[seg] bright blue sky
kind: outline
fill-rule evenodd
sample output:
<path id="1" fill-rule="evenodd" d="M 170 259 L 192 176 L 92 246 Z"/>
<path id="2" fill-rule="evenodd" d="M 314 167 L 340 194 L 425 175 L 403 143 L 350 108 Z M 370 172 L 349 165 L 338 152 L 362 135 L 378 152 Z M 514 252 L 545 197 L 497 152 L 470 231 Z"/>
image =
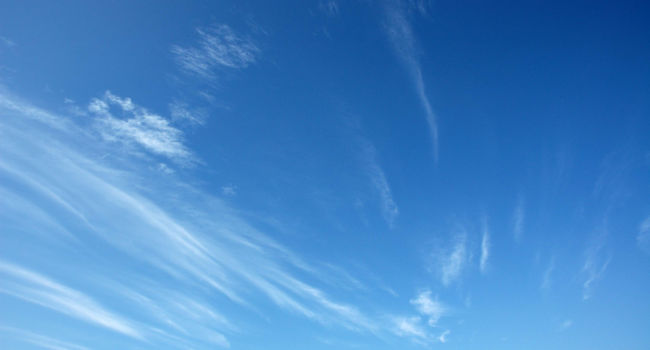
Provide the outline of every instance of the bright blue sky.
<path id="1" fill-rule="evenodd" d="M 432 349 L 650 349 L 650 7 L 647 2 L 327 1 L 288 2 L 208 1 L 0 1 L 0 346 L 6 349 Z"/>

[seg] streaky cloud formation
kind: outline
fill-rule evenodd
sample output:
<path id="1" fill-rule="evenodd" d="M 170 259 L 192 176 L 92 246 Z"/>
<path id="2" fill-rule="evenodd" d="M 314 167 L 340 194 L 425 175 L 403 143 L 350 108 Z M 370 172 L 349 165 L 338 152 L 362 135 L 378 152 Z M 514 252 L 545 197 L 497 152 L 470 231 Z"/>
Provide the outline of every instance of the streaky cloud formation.
<path id="1" fill-rule="evenodd" d="M 88 296 L 32 271 L 4 262 L 0 260 L 0 274 L 2 275 L 3 285 L 0 292 L 46 307 L 78 319 L 98 325 L 134 338 L 143 339 L 141 332 L 129 321 L 105 308 Z"/>
<path id="2" fill-rule="evenodd" d="M 55 350 L 89 350 L 88 347 L 83 346 L 64 341 L 25 330 L 0 326 L 0 334 L 4 333 L 11 337 L 26 343 L 32 344 L 44 349 Z"/>
<path id="3" fill-rule="evenodd" d="M 438 163 L 438 123 L 427 93 L 421 66 L 417 47 L 418 45 L 409 18 L 409 14 L 405 8 L 408 5 L 398 1 L 387 1 L 386 8 L 386 22 L 385 29 L 391 44 L 397 55 L 403 62 L 411 77 L 417 96 L 424 111 L 431 139 L 434 161 Z M 421 4 L 417 9 L 421 12 L 424 10 Z"/>
<path id="4" fill-rule="evenodd" d="M 385 6 L 386 10 L 386 16 L 385 29 L 388 37 L 397 55 L 403 62 L 411 77 L 417 96 L 424 111 L 432 144 L 432 149 L 435 162 L 438 162 L 439 155 L 438 126 L 436 116 L 426 91 L 426 87 L 419 58 L 417 40 L 414 34 L 409 18 L 409 14 L 406 7 L 410 5 L 397 0 L 395 1 L 387 1 Z M 420 12 L 424 11 L 424 5 L 420 3 L 416 8 Z"/>
<path id="5" fill-rule="evenodd" d="M 184 47 L 177 45 L 172 46 L 171 50 L 181 68 L 202 78 L 209 79 L 214 78 L 221 69 L 238 69 L 245 68 L 251 64 L 255 63 L 260 50 L 252 40 L 238 34 L 228 25 L 223 24 L 219 25 L 213 25 L 206 28 L 197 28 L 198 40 L 197 46 L 193 47 Z"/>
<path id="6" fill-rule="evenodd" d="M 517 200 L 513 215 L 512 223 L 513 227 L 513 235 L 516 242 L 519 242 L 522 238 L 524 230 L 525 212 L 525 204 L 524 199 L 522 195 L 520 195 Z"/>
<path id="7" fill-rule="evenodd" d="M 641 223 L 639 227 L 639 231 L 636 238 L 638 247 L 650 255 L 650 216 Z"/>
<path id="8" fill-rule="evenodd" d="M 481 224 L 482 228 L 481 251 L 479 266 L 481 273 L 485 273 L 487 269 L 487 265 L 490 252 L 490 234 L 486 216 L 485 218 L 484 216 Z"/>
<path id="9" fill-rule="evenodd" d="M 102 283 L 116 290 L 113 297 L 139 311 L 134 321 L 128 321 L 105 309 L 97 302 L 82 294 L 38 274 L 7 263 L 2 265 L 3 280 L 11 279 L 20 282 L 6 293 L 139 339 L 157 342 L 163 341 L 187 347 L 197 342 L 206 342 L 223 347 L 231 346 L 227 336 L 239 328 L 227 314 L 222 314 L 205 300 L 211 299 L 228 300 L 243 309 L 254 309 L 253 302 L 259 294 L 281 309 L 325 325 L 338 325 L 351 331 L 375 334 L 391 331 L 393 325 L 378 320 L 352 304 L 337 301 L 312 283 L 328 284 L 328 277 L 300 259 L 292 252 L 246 222 L 221 200 L 207 195 L 184 182 L 170 182 L 154 175 L 159 171 L 146 165 L 149 160 L 136 156 L 129 158 L 98 157 L 94 155 L 111 153 L 110 144 L 91 142 L 95 134 L 82 132 L 69 120 L 1 94 L 0 99 L 12 108 L 3 110 L 0 173 L 48 201 L 36 205 L 43 210 L 59 212 L 59 217 L 47 217 L 82 245 L 98 239 L 128 258 L 123 261 L 115 261 L 115 269 L 125 268 L 130 273 L 104 277 Z M 107 92 L 103 98 L 93 100 L 89 109 L 100 118 L 117 118 L 108 112 L 108 105 L 117 105 L 121 111 L 137 118 L 144 109 L 129 100 Z M 149 279 L 127 266 L 140 266 L 141 271 L 155 271 L 173 284 L 140 283 Z M 44 218 L 36 211 L 27 210 L 17 219 L 22 227 L 27 222 L 44 223 Z M 164 199 L 157 195 L 159 186 L 174 187 L 175 197 Z M 52 125 L 71 124 L 60 133 L 51 133 Z M 21 197 L 14 189 L 1 186 L 1 190 L 15 197 Z M 93 146 L 81 149 L 72 147 L 77 142 Z M 307 275 L 311 283 L 299 277 Z M 29 124 L 28 133 L 24 131 L 25 123 Z M 118 137 L 128 137 L 117 131 Z M 380 313 L 380 306 L 373 313 Z"/>
<path id="10" fill-rule="evenodd" d="M 380 166 L 377 159 L 376 148 L 368 141 L 362 138 L 361 142 L 362 152 L 362 159 L 371 182 L 379 197 L 382 213 L 385 220 L 390 228 L 393 228 L 396 220 L 399 214 L 399 209 L 393 197 L 392 192 L 385 174 L 383 170 Z"/>
<path id="11" fill-rule="evenodd" d="M 605 251 L 605 246 L 606 232 L 603 232 L 594 238 L 586 249 L 584 262 L 582 268 L 582 272 L 584 276 L 583 289 L 582 297 L 585 302 L 593 296 L 594 290 L 594 286 L 598 280 L 600 280 L 611 262 L 611 255 Z"/>

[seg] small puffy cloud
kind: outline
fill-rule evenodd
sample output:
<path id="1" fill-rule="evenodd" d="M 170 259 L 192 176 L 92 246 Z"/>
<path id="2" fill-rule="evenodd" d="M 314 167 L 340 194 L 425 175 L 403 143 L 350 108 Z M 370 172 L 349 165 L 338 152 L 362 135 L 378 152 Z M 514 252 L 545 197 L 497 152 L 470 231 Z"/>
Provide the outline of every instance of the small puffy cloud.
<path id="1" fill-rule="evenodd" d="M 183 143 L 183 132 L 175 127 L 165 118 L 136 105 L 130 98 L 122 98 L 107 91 L 102 97 L 92 99 L 88 106 L 88 110 L 96 119 L 96 126 L 103 138 L 109 141 L 118 142 L 128 146 L 137 145 L 153 154 L 166 157 L 181 163 L 191 163 L 193 156 Z"/>
<path id="2" fill-rule="evenodd" d="M 445 306 L 437 300 L 437 297 L 432 299 L 430 290 L 426 290 L 421 292 L 414 298 L 410 300 L 410 303 L 415 306 L 416 310 L 421 314 L 428 317 L 428 322 L 429 326 L 435 326 L 440 318 L 445 314 L 446 310 Z"/>

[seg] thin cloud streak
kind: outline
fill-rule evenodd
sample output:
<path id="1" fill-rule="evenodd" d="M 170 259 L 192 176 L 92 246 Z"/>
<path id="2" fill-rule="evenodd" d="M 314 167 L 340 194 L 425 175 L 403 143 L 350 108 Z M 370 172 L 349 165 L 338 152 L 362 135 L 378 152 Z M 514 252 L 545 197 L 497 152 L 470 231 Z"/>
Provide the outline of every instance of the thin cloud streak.
<path id="1" fill-rule="evenodd" d="M 101 326 L 137 339 L 144 339 L 143 335 L 136 328 L 133 324 L 122 317 L 106 309 L 87 295 L 63 285 L 46 277 L 24 268 L 0 261 L 0 275 L 2 275 L 3 285 L 0 292 L 48 308 L 78 319 Z"/>
<path id="2" fill-rule="evenodd" d="M 523 235 L 524 228 L 525 214 L 525 204 L 523 196 L 520 195 L 518 198 L 517 203 L 514 210 L 513 217 L 513 233 L 515 241 L 518 242 L 520 241 Z"/>
<path id="3" fill-rule="evenodd" d="M 377 158 L 376 150 L 372 144 L 364 139 L 362 139 L 362 156 L 364 164 L 371 182 L 379 197 L 383 216 L 389 227 L 393 228 L 396 220 L 399 214 L 399 209 L 394 199 L 386 176 L 379 164 Z"/>
<path id="4" fill-rule="evenodd" d="M 646 253 L 650 254 L 650 217 L 647 217 L 639 226 L 639 231 L 636 238 L 638 247 Z"/>
<path id="5" fill-rule="evenodd" d="M 37 110 L 21 103 L 3 118 L 1 126 L 4 137 L 0 140 L 2 165 L 0 172 L 38 195 L 55 198 L 43 210 L 62 210 L 76 214 L 57 219 L 63 227 L 75 226 L 74 235 L 82 244 L 89 239 L 107 242 L 106 249 L 117 249 L 129 259 L 120 281 L 108 278 L 104 283 L 124 292 L 114 294 L 127 301 L 142 310 L 137 320 L 145 329 L 137 330 L 129 323 L 102 309 L 93 301 L 86 301 L 84 306 L 98 312 L 96 318 L 77 309 L 74 315 L 134 336 L 147 333 L 147 338 L 165 339 L 191 346 L 187 334 L 193 334 L 204 340 L 210 338 L 217 345 L 226 347 L 231 344 L 225 335 L 237 329 L 227 313 L 223 315 L 201 300 L 221 296 L 245 309 L 255 310 L 259 294 L 282 309 L 327 325 L 336 324 L 354 331 L 375 334 L 389 330 L 391 325 L 378 321 L 353 305 L 334 300 L 322 289 L 297 277 L 307 275 L 311 279 L 327 283 L 328 278 L 304 262 L 293 253 L 243 220 L 219 198 L 208 196 L 185 183 L 173 184 L 149 175 L 146 161 L 138 157 L 108 160 L 85 155 L 110 153 L 105 143 L 91 142 L 92 134 L 78 133 L 74 127 L 66 131 L 65 138 L 52 133 L 50 127 L 39 122 L 26 129 L 14 125 L 25 118 L 23 113 Z M 168 290 L 162 296 L 150 290 L 165 290 L 164 286 L 145 287 L 135 282 L 144 277 L 132 268 L 133 264 L 166 276 Z M 183 304 L 200 306 L 201 311 L 183 311 L 170 301 L 178 298 L 178 290 L 198 292 Z M 58 304 L 32 290 L 30 300 L 39 301 L 59 310 L 72 307 L 72 293 L 64 295 L 66 304 Z M 127 113 L 141 108 L 128 99 L 107 95 L 100 102 L 114 104 Z M 18 217 L 25 221 L 41 220 L 30 211 Z M 169 193 L 170 189 L 178 195 L 172 198 L 159 199 L 155 193 Z M 87 144 L 89 149 L 72 148 L 75 143 Z M 210 333 L 201 322 L 220 332 Z M 116 163 L 134 171 L 117 170 Z M 14 295 L 29 295 L 15 290 Z M 159 186 L 165 186 L 165 192 L 158 191 Z M 188 203 L 202 203 L 200 208 Z M 20 276 L 16 269 L 8 270 Z M 203 315 L 195 319 L 191 314 Z"/>
<path id="6" fill-rule="evenodd" d="M 482 223 L 482 230 L 481 249 L 480 262 L 479 266 L 481 273 L 485 273 L 487 268 L 487 264 L 489 256 L 490 250 L 490 234 L 488 225 L 487 218 L 483 218 Z"/>
<path id="7" fill-rule="evenodd" d="M 594 292 L 593 289 L 596 282 L 600 280 L 611 262 L 611 255 L 610 255 L 604 251 L 605 245 L 606 232 L 602 232 L 599 236 L 595 237 L 586 250 L 584 263 L 582 268 L 582 272 L 585 277 L 583 284 L 583 301 L 587 301 L 592 297 Z"/>
<path id="8" fill-rule="evenodd" d="M 424 111 L 432 143 L 432 149 L 435 162 L 438 162 L 439 155 L 438 126 L 435 113 L 426 92 L 426 86 L 424 81 L 417 51 L 417 42 L 410 23 L 408 19 L 408 14 L 404 8 L 405 5 L 398 1 L 394 1 L 386 5 L 386 31 L 389 39 L 397 55 L 403 62 L 410 74 L 417 96 Z"/>

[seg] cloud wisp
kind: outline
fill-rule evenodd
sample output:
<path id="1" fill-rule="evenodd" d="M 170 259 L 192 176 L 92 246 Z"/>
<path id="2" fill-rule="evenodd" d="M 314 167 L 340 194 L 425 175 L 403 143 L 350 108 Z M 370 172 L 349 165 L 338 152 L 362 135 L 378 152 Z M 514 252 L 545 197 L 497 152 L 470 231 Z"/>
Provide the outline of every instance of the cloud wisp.
<path id="1" fill-rule="evenodd" d="M 409 18 L 409 12 L 403 7 L 408 6 L 399 1 L 391 1 L 386 4 L 386 12 L 385 30 L 394 50 L 399 58 L 404 64 L 409 73 L 420 103 L 425 113 L 426 121 L 428 126 L 432 144 L 432 150 L 435 162 L 438 162 L 439 154 L 438 127 L 437 118 L 427 94 L 417 47 L 417 42 Z"/>
<path id="2" fill-rule="evenodd" d="M 386 176 L 378 161 L 375 147 L 369 142 L 362 138 L 361 148 L 362 146 L 362 159 L 371 182 L 379 197 L 382 213 L 385 220 L 390 228 L 393 228 L 396 220 L 399 214 L 399 209 L 394 199 Z"/>
<path id="3" fill-rule="evenodd" d="M 447 311 L 445 306 L 435 298 L 431 298 L 431 290 L 424 290 L 417 295 L 416 298 L 410 300 L 410 303 L 415 306 L 416 310 L 422 315 L 426 316 L 428 319 L 427 324 L 432 327 L 436 326 L 439 320 Z"/>
<path id="4" fill-rule="evenodd" d="M 522 238 L 524 230 L 525 212 L 525 204 L 523 196 L 520 195 L 517 200 L 513 215 L 512 223 L 513 231 L 513 235 L 516 242 L 519 242 Z"/>
<path id="5" fill-rule="evenodd" d="M 244 68 L 256 62 L 260 50 L 254 42 L 250 39 L 237 33 L 227 25 L 221 25 L 215 25 L 205 28 L 197 28 L 198 42 L 196 46 L 192 47 L 185 47 L 177 45 L 172 46 L 171 51 L 181 68 L 202 78 L 211 79 L 215 77 L 221 69 L 239 69 Z"/>
<path id="6" fill-rule="evenodd" d="M 467 248 L 467 234 L 461 227 L 461 230 L 453 235 L 450 244 L 446 247 L 439 247 L 433 251 L 432 255 L 433 261 L 432 260 L 433 265 L 432 269 L 439 275 L 441 284 L 446 287 L 447 287 L 458 280 L 464 270 L 469 258 Z"/>
<path id="7" fill-rule="evenodd" d="M 602 233 L 593 240 L 585 251 L 585 258 L 582 270 L 584 276 L 583 289 L 583 301 L 589 300 L 593 295 L 594 286 L 598 280 L 600 280 L 611 262 L 611 255 L 605 252 L 605 243 L 606 233 Z"/>
<path id="8" fill-rule="evenodd" d="M 481 250 L 479 266 L 481 273 L 486 273 L 488 265 L 488 260 L 490 253 L 490 234 L 486 216 L 484 217 L 481 224 L 482 226 Z"/>
<path id="9" fill-rule="evenodd" d="M 14 208 L 23 212 L 15 218 L 18 228 L 51 221 L 63 229 L 46 233 L 54 236 L 61 233 L 72 235 L 76 245 L 70 251 L 83 255 L 75 249 L 92 249 L 93 254 L 119 254 L 125 258 L 113 261 L 114 273 L 97 276 L 91 272 L 105 287 L 115 291 L 111 296 L 118 305 L 131 305 L 129 321 L 101 307 L 105 300 L 92 294 L 85 295 L 36 273 L 6 263 L 2 268 L 2 278 L 17 281 L 10 294 L 137 339 L 144 338 L 152 342 L 172 342 L 184 347 L 194 347 L 199 341 L 223 347 L 231 346 L 230 336 L 240 328 L 232 313 L 220 312 L 210 301 L 224 303 L 239 313 L 253 311 L 268 304 L 286 312 L 326 325 L 338 325 L 351 331 L 372 334 L 390 331 L 392 324 L 380 321 L 381 307 L 369 314 L 353 304 L 334 300 L 324 288 L 332 286 L 325 275 L 245 220 L 221 198 L 208 195 L 171 175 L 163 177 L 139 157 L 97 157 L 115 152 L 110 143 L 96 142 L 96 134 L 83 132 L 71 120 L 36 108 L 22 101 L 0 94 L 0 100 L 11 101 L 1 106 L 0 174 L 28 192 L 0 184 L 0 190 L 18 198 L 30 195 L 26 201 L 35 205 Z M 135 119 L 143 109 L 128 99 L 108 94 L 91 102 L 92 113 L 98 118 L 117 119 L 109 105 Z M 57 262 L 64 267 L 91 268 L 93 261 L 81 266 L 67 253 Z M 26 236 L 0 225 L 6 232 L 5 239 L 20 241 Z M 49 246 L 51 240 L 39 240 L 38 244 L 54 252 L 58 248 Z M 67 124 L 72 127 L 53 132 L 54 126 Z M 114 137 L 127 138 L 133 134 L 117 132 Z M 163 276 L 154 283 L 146 274 Z M 44 212 L 58 215 L 43 216 Z M 388 189 L 387 200 L 392 201 Z"/>
<path id="10" fill-rule="evenodd" d="M 88 110 L 96 119 L 96 128 L 106 141 L 117 142 L 129 147 L 136 145 L 156 155 L 166 157 L 180 163 L 187 164 L 194 161 L 193 156 L 184 144 L 182 131 L 172 125 L 168 120 L 137 105 L 129 98 L 122 98 L 107 91 L 102 97 L 93 99 L 88 106 Z"/>
<path id="11" fill-rule="evenodd" d="M 641 223 L 639 227 L 639 231 L 636 238 L 638 247 L 643 251 L 650 254 L 650 216 Z"/>
<path id="12" fill-rule="evenodd" d="M 0 275 L 3 281 L 3 286 L 0 290 L 1 293 L 5 293 L 24 300 L 59 312 L 86 322 L 92 323 L 137 339 L 143 339 L 141 332 L 128 320 L 108 310 L 88 296 L 32 271 L 4 262 L 0 260 Z"/>

